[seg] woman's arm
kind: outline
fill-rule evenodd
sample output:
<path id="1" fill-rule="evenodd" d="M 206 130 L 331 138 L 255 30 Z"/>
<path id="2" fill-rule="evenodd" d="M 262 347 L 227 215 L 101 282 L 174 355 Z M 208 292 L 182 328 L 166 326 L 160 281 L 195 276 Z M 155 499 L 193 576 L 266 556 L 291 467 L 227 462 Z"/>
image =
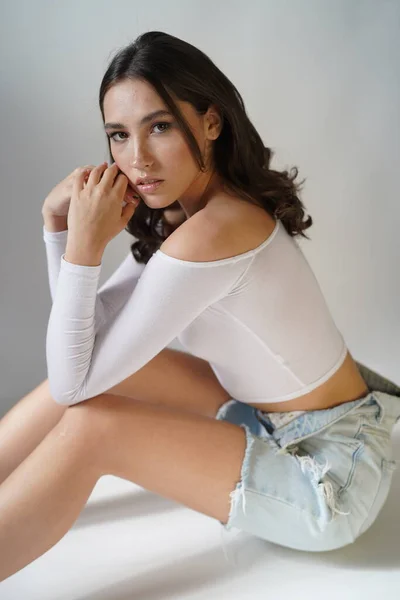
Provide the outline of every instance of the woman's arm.
<path id="1" fill-rule="evenodd" d="M 121 263 L 110 277 L 100 288 L 97 293 L 96 312 L 96 325 L 95 334 L 97 334 L 101 327 L 107 323 L 123 305 L 131 295 L 146 265 L 137 262 L 130 251 Z M 64 229 L 57 230 L 57 224 L 45 220 L 43 228 L 43 238 L 45 242 L 49 284 L 52 301 L 53 303 L 55 298 L 60 269 L 61 259 L 66 250 L 68 230 Z M 58 227 L 63 226 L 59 222 Z"/>
<path id="2" fill-rule="evenodd" d="M 64 405 L 72 405 L 105 392 L 138 370 L 161 351 L 209 306 L 228 294 L 248 266 L 250 261 L 198 263 L 175 259 L 158 250 L 150 259 L 134 290 L 119 311 L 115 312 L 96 336 L 97 302 L 97 287 L 102 265 L 87 266 L 70 263 L 62 258 L 58 285 L 48 325 L 46 344 L 47 367 L 51 394 L 57 403 Z"/>

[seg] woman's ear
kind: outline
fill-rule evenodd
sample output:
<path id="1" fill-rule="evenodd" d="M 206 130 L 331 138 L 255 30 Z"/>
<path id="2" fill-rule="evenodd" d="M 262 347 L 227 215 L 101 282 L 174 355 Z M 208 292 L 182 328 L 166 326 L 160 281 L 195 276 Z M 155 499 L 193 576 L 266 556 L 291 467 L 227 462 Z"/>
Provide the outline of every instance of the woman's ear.
<path id="1" fill-rule="evenodd" d="M 214 140 L 218 138 L 222 130 L 223 124 L 223 118 L 219 110 L 216 105 L 211 105 L 208 109 L 206 116 L 206 134 L 208 139 Z"/>

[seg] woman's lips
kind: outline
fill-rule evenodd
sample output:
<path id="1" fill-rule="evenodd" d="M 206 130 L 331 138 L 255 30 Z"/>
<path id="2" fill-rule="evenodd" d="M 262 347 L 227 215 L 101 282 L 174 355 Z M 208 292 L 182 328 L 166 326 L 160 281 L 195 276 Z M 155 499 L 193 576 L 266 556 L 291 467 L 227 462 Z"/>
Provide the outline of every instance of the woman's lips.
<path id="1" fill-rule="evenodd" d="M 159 188 L 161 184 L 162 184 L 164 180 L 159 180 L 154 183 L 148 184 L 138 184 L 137 186 L 138 190 L 142 191 L 147 193 L 152 192 Z"/>

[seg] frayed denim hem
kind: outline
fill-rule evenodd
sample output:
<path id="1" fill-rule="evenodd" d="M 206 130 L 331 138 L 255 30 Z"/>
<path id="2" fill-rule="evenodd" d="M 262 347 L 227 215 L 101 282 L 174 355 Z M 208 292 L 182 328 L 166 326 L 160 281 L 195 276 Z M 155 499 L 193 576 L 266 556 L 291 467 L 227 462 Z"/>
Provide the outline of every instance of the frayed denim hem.
<path id="1" fill-rule="evenodd" d="M 235 518 L 239 503 L 242 500 L 244 514 L 246 515 L 246 507 L 245 484 L 246 479 L 249 472 L 249 468 L 250 459 L 255 439 L 248 425 L 242 422 L 239 426 L 245 430 L 246 438 L 246 447 L 241 469 L 241 473 L 240 478 L 236 485 L 234 490 L 230 494 L 230 510 L 227 522 L 218 521 L 222 525 L 221 532 L 221 543 L 225 558 L 229 564 L 230 561 L 225 544 L 224 543 L 224 532 L 228 532 L 234 527 L 233 522 Z M 236 564 L 235 556 L 233 562 Z"/>

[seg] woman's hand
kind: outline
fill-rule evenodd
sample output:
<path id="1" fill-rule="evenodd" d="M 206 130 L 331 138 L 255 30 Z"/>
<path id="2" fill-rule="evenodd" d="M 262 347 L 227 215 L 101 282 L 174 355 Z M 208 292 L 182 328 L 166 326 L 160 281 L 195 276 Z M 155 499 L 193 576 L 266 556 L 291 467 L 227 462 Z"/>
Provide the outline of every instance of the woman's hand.
<path id="1" fill-rule="evenodd" d="M 100 257 L 108 243 L 124 229 L 133 215 L 139 200 L 133 196 L 133 190 L 127 191 L 128 179 L 124 174 L 118 172 L 118 166 L 114 163 L 108 168 L 106 162 L 92 169 L 85 186 L 85 172 L 82 168 L 74 180 L 70 205 L 68 215 L 68 230 L 67 255 L 73 248 L 75 256 L 77 249 L 84 248 L 85 254 L 93 250 L 93 256 Z"/>
<path id="2" fill-rule="evenodd" d="M 85 179 L 87 179 L 91 170 L 95 168 L 95 165 L 87 165 L 83 168 L 78 167 L 54 187 L 46 198 L 42 208 L 42 213 L 49 216 L 60 217 L 67 217 L 69 209 L 73 187 L 74 182 L 77 176 L 83 171 L 85 171 Z"/>

